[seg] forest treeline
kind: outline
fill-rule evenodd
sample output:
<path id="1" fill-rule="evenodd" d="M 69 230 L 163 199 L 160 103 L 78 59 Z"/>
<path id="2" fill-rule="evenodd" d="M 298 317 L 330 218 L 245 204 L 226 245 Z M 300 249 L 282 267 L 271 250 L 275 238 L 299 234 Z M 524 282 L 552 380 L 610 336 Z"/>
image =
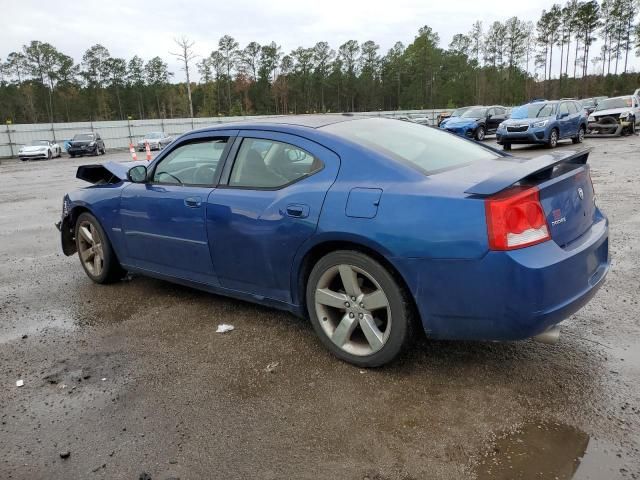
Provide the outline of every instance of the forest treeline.
<path id="1" fill-rule="evenodd" d="M 287 53 L 274 42 L 264 45 L 252 41 L 243 47 L 229 35 L 220 37 L 217 50 L 197 57 L 197 45 L 183 40 L 182 55 L 166 52 L 165 56 L 176 55 L 191 75 L 199 74 L 198 82 L 177 82 L 162 56 L 144 59 L 136 55 L 128 59 L 113 57 L 105 46 L 97 44 L 88 48 L 79 63 L 47 42 L 34 41 L 11 53 L 0 64 L 0 120 L 20 123 L 188 117 L 192 112 L 196 116 L 297 113 L 437 108 L 476 104 L 517 104 L 535 97 L 580 97 L 629 93 L 640 86 L 640 74 L 629 69 L 633 56 L 640 56 L 640 23 L 637 19 L 639 0 L 570 1 L 543 11 L 536 22 L 523 21 L 515 17 L 485 25 L 476 21 L 467 33 L 456 34 L 446 48 L 441 45 L 439 34 L 427 26 L 421 27 L 409 45 L 398 42 L 384 54 L 375 40 L 350 40 L 335 48 L 323 40 L 310 47 L 299 47 Z"/>

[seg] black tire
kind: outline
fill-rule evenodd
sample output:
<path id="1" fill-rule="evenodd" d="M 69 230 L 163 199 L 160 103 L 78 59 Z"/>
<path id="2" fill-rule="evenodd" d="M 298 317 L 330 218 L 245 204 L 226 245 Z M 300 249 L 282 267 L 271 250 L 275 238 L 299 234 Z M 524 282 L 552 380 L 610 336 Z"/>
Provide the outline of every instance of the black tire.
<path id="1" fill-rule="evenodd" d="M 89 278 L 96 283 L 103 284 L 113 283 L 118 281 L 123 278 L 126 272 L 120 265 L 118 260 L 107 236 L 97 219 L 91 213 L 85 212 L 78 216 L 74 229 L 76 246 L 81 265 Z M 98 275 L 96 275 L 88 269 L 81 257 L 81 240 L 79 230 L 82 225 L 86 222 L 90 223 L 93 228 L 93 232 L 98 234 L 103 253 L 102 268 Z"/>
<path id="2" fill-rule="evenodd" d="M 74 158 L 77 156 L 74 154 L 70 154 L 70 158 Z"/>
<path id="3" fill-rule="evenodd" d="M 550 133 L 548 142 L 547 143 L 547 147 L 550 148 L 555 148 L 557 145 L 559 137 L 559 133 L 557 129 L 553 128 Z"/>
<path id="4" fill-rule="evenodd" d="M 369 256 L 357 251 L 347 250 L 340 250 L 328 254 L 320 259 L 313 268 L 309 276 L 306 288 L 306 300 L 307 308 L 312 325 L 324 346 L 337 357 L 356 366 L 368 368 L 381 366 L 393 360 L 406 348 L 412 337 L 413 321 L 413 308 L 408 295 L 389 271 L 381 264 Z M 319 282 L 327 273 L 339 265 L 354 267 L 364 272 L 376 281 L 388 300 L 388 310 L 391 315 L 385 331 L 386 339 L 379 349 L 370 354 L 357 354 L 349 353 L 332 341 L 325 329 L 328 324 L 321 325 L 321 321 L 332 322 L 325 317 L 323 321 L 318 316 L 316 300 L 316 291 Z M 360 337 L 364 338 L 360 327 L 356 326 L 350 338 L 360 329 Z M 336 308 L 337 318 L 343 314 L 340 310 Z M 353 306 L 357 308 L 356 301 Z"/>
<path id="5" fill-rule="evenodd" d="M 575 137 L 572 137 L 572 140 L 573 144 L 578 144 L 583 142 L 584 137 L 585 133 L 585 129 L 584 126 L 580 126 L 578 133 Z"/>
<path id="6" fill-rule="evenodd" d="M 503 146 L 503 150 L 507 150 L 508 151 L 512 149 L 512 145 L 509 143 L 504 143 Z"/>
<path id="7" fill-rule="evenodd" d="M 51 150 L 48 150 L 47 156 L 47 160 L 51 160 L 52 158 L 52 154 Z"/>
<path id="8" fill-rule="evenodd" d="M 630 120 L 631 123 L 628 130 L 630 135 L 635 135 L 636 133 L 636 121 L 635 117 L 631 117 Z"/>
<path id="9" fill-rule="evenodd" d="M 478 141 L 483 141 L 486 135 L 486 131 L 485 126 L 481 125 L 476 128 L 476 129 L 474 133 L 474 138 Z"/>

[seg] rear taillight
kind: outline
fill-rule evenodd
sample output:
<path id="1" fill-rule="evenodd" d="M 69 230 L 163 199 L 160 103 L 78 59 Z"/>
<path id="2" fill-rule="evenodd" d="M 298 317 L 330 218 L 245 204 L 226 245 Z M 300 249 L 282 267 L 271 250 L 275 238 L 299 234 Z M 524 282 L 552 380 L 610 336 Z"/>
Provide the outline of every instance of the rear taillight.
<path id="1" fill-rule="evenodd" d="M 510 250 L 524 247 L 540 243 L 550 239 L 549 229 L 546 222 L 545 214 L 539 199 L 539 193 L 537 187 L 513 187 L 485 200 L 485 208 L 490 250 Z"/>

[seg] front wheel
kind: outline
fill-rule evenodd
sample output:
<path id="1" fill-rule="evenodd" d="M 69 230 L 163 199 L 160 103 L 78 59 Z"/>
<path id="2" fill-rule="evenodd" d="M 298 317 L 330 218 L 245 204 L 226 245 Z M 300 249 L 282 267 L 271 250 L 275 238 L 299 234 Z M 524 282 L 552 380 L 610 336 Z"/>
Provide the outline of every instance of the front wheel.
<path id="1" fill-rule="evenodd" d="M 411 307 L 404 291 L 387 269 L 371 257 L 360 252 L 343 250 L 332 252 L 324 257 L 314 266 L 309 277 L 306 290 L 307 309 L 313 326 L 323 344 L 338 358 L 361 367 L 377 367 L 392 361 L 403 349 L 411 337 Z"/>
<path id="2" fill-rule="evenodd" d="M 52 153 L 50 149 L 47 154 L 47 160 L 51 160 L 52 158 Z"/>
<path id="3" fill-rule="evenodd" d="M 475 132 L 475 139 L 478 141 L 483 141 L 485 137 L 486 133 L 485 127 L 481 125 L 481 126 L 478 127 Z"/>
<path id="4" fill-rule="evenodd" d="M 578 134 L 574 137 L 572 139 L 573 144 L 578 144 L 583 142 L 585 133 L 585 129 L 582 125 L 579 129 Z"/>
<path id="5" fill-rule="evenodd" d="M 551 130 L 547 144 L 548 148 L 554 148 L 557 146 L 558 140 L 558 132 L 555 128 Z"/>
<path id="6" fill-rule="evenodd" d="M 88 277 L 95 282 L 101 284 L 112 283 L 121 279 L 126 272 L 122 268 L 119 263 L 113 250 L 109 240 L 98 221 L 92 214 L 85 212 L 78 217 L 75 227 L 75 236 L 77 251 L 83 268 Z"/>
<path id="7" fill-rule="evenodd" d="M 511 150 L 512 147 L 510 143 L 504 143 L 503 146 L 503 150 Z"/>

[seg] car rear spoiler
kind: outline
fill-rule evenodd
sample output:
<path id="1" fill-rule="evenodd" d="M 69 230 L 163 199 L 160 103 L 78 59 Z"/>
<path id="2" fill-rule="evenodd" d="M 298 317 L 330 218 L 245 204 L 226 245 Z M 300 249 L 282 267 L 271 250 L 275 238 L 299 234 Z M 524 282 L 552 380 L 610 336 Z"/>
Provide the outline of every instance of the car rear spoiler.
<path id="1" fill-rule="evenodd" d="M 118 183 L 127 179 L 127 173 L 130 168 L 139 165 L 146 165 L 146 162 L 139 161 L 137 162 L 115 162 L 111 161 L 103 164 L 95 164 L 79 166 L 75 177 L 93 184 L 113 184 Z"/>
<path id="2" fill-rule="evenodd" d="M 503 170 L 491 177 L 470 187 L 465 193 L 481 196 L 487 196 L 495 194 L 509 187 L 522 180 L 542 173 L 551 170 L 558 165 L 562 163 L 581 165 L 586 164 L 591 149 L 587 149 L 577 152 L 573 151 L 558 153 L 551 153 L 528 159 L 513 157 L 507 157 L 499 161 L 514 162 L 511 167 Z"/>

